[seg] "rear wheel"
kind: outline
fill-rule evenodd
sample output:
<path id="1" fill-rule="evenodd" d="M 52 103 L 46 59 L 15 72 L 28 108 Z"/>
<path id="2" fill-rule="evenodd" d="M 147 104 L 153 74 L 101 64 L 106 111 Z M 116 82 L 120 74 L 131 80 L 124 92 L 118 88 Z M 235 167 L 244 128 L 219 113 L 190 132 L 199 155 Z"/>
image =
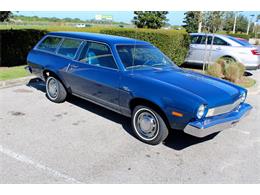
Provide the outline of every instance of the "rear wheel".
<path id="1" fill-rule="evenodd" d="M 48 99 L 49 99 L 54 102 L 59 103 L 64 102 L 67 96 L 67 92 L 65 88 L 61 82 L 56 78 L 51 76 L 49 76 L 46 81 L 46 92 Z"/>
<path id="2" fill-rule="evenodd" d="M 228 56 L 224 56 L 224 57 L 219 58 L 225 62 L 225 63 L 229 63 L 236 62 L 236 60 L 232 57 Z"/>
<path id="3" fill-rule="evenodd" d="M 139 139 L 144 142 L 152 145 L 156 145 L 161 143 L 161 142 L 165 140 L 168 135 L 168 129 L 164 121 L 160 115 L 154 110 L 148 107 L 144 106 L 136 106 L 133 111 L 132 118 L 132 127 L 134 132 L 138 139 Z"/>

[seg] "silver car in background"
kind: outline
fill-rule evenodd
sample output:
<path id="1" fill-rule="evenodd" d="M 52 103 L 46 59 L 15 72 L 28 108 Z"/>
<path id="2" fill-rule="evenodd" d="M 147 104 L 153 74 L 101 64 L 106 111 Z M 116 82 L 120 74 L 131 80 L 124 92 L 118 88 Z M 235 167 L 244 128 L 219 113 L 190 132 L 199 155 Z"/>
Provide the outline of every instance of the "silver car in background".
<path id="1" fill-rule="evenodd" d="M 220 58 L 227 60 L 233 60 L 241 63 L 245 65 L 246 69 L 256 69 L 260 68 L 260 51 L 254 46 L 248 43 L 245 39 L 237 38 L 227 35 L 214 34 L 196 33 L 191 33 L 191 42 L 189 51 L 187 56 L 185 60 L 186 63 L 201 64 L 205 62 L 208 64 L 212 64 L 213 63 Z M 211 42 L 213 38 L 213 43 Z"/>

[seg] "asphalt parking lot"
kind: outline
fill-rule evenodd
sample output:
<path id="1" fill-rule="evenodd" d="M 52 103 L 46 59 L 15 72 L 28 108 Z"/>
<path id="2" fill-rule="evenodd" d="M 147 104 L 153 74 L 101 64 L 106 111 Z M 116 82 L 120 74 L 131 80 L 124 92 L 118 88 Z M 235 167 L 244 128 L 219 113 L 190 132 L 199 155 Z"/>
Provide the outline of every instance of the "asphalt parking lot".
<path id="1" fill-rule="evenodd" d="M 150 146 L 139 141 L 132 135 L 128 119 L 115 113 L 78 98 L 73 97 L 63 104 L 56 104 L 49 101 L 45 96 L 44 87 L 41 83 L 32 81 L 26 85 L 0 89 L 0 183 L 260 183 L 260 91 L 256 88 L 249 93 L 247 101 L 254 107 L 250 115 L 243 119 L 236 127 L 208 137 L 200 139 L 178 132 L 173 132 L 163 144 L 156 146 Z M 260 70 L 252 72 L 254 77 L 260 82 Z"/>

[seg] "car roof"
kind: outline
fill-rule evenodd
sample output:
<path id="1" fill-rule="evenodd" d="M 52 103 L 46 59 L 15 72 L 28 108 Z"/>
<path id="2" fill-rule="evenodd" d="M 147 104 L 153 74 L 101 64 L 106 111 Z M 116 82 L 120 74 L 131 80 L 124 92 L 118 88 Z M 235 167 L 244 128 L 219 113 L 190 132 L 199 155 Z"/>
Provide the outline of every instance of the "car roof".
<path id="1" fill-rule="evenodd" d="M 204 35 L 207 34 L 205 35 L 213 36 L 213 33 L 190 33 L 190 35 Z M 223 34 L 214 34 L 214 36 L 227 37 L 227 35 Z"/>
<path id="2" fill-rule="evenodd" d="M 74 38 L 90 40 L 101 42 L 103 42 L 111 45 L 116 44 L 150 44 L 150 43 L 143 41 L 135 39 L 125 37 L 109 35 L 105 34 L 94 33 L 80 32 L 51 32 L 46 35 L 62 36 L 63 37 Z"/>

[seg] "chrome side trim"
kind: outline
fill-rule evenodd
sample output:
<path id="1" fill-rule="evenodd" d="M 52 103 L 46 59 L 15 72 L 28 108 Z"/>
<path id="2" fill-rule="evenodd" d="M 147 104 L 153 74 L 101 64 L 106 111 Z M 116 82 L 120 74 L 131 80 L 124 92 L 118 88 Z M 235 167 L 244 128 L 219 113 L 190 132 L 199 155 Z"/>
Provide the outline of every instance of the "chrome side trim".
<path id="1" fill-rule="evenodd" d="M 231 111 L 238 107 L 241 103 L 241 98 L 239 98 L 239 99 L 234 102 L 234 103 L 226 105 L 213 108 L 209 109 L 207 113 L 206 117 L 209 117 L 218 115 L 230 112 Z"/>

